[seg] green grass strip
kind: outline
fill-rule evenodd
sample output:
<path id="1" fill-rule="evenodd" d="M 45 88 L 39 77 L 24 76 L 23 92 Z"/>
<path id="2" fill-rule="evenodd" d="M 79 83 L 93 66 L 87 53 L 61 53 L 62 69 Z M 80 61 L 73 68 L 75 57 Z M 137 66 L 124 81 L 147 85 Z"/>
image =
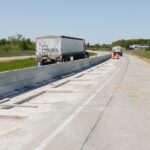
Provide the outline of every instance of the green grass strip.
<path id="1" fill-rule="evenodd" d="M 0 72 L 5 71 L 13 70 L 26 68 L 36 66 L 36 62 L 34 58 L 29 58 L 29 59 L 15 60 L 3 62 L 0 62 Z"/>
<path id="2" fill-rule="evenodd" d="M 135 51 L 134 54 L 135 54 L 142 57 L 150 59 L 150 51 L 146 51 L 143 50 L 139 51 Z"/>

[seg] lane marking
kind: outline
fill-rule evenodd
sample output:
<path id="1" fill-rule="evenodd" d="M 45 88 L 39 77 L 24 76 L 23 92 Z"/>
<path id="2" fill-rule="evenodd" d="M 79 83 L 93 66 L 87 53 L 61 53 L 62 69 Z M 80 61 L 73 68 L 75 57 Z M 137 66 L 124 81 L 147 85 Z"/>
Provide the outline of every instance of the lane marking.
<path id="1" fill-rule="evenodd" d="M 88 105 L 89 102 L 95 97 L 96 97 L 96 96 L 99 92 L 103 90 L 104 87 L 108 84 L 109 84 L 109 83 L 120 70 L 121 68 L 122 67 L 118 68 L 114 74 L 100 87 L 96 90 L 96 92 L 87 99 L 79 108 L 75 110 L 73 114 L 68 117 L 68 119 L 67 119 L 55 130 L 53 130 L 55 131 L 51 133 L 53 134 L 51 134 L 41 143 L 40 144 L 37 148 L 34 149 L 37 150 L 41 150 L 45 149 L 48 145 L 49 144 L 50 144 L 53 139 L 61 132 L 59 131 L 62 131 L 65 127 L 66 126 L 77 116 L 86 105 Z"/>

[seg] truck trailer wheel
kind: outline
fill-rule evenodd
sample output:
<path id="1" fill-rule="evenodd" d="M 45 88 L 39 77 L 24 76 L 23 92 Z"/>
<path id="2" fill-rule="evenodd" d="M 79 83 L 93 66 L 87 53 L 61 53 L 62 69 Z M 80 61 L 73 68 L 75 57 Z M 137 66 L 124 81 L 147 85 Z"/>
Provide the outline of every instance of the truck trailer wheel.
<path id="1" fill-rule="evenodd" d="M 42 60 L 41 65 L 46 65 L 47 64 L 45 60 Z"/>

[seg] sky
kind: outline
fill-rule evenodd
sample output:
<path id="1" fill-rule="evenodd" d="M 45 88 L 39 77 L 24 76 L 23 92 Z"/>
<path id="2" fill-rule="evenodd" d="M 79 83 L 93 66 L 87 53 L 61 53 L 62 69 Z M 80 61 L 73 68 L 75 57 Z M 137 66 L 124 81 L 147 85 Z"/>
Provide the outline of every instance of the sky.
<path id="1" fill-rule="evenodd" d="M 150 39 L 150 0 L 0 0 L 0 38 L 4 38 L 15 35 L 18 33 L 33 40 L 38 36 L 51 35 L 64 35 L 68 36 L 84 38 L 88 42 L 93 44 L 100 43 L 110 43 L 117 40 L 122 39 L 143 38 Z"/>

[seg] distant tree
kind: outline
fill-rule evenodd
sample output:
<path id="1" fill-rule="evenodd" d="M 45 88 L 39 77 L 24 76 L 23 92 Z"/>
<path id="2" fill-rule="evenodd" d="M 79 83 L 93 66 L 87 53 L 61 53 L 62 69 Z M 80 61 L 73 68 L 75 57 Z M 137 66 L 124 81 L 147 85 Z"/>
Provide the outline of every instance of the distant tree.
<path id="1" fill-rule="evenodd" d="M 95 45 L 91 45 L 90 44 L 89 49 L 94 50 L 105 50 L 103 51 L 107 50 L 111 50 L 111 45 L 109 44 L 101 44 L 103 45 L 99 44 L 93 44 Z"/>
<path id="2" fill-rule="evenodd" d="M 150 44 L 150 39 L 132 39 L 128 40 L 119 40 L 112 43 L 112 46 L 121 46 L 127 48 L 125 49 L 129 49 L 130 45 L 139 44 Z"/>
<path id="3" fill-rule="evenodd" d="M 16 34 L 18 35 L 8 37 L 8 39 L 0 39 L 0 50 L 34 50 L 35 48 L 35 43 L 28 38 L 23 37 L 21 34 Z"/>

